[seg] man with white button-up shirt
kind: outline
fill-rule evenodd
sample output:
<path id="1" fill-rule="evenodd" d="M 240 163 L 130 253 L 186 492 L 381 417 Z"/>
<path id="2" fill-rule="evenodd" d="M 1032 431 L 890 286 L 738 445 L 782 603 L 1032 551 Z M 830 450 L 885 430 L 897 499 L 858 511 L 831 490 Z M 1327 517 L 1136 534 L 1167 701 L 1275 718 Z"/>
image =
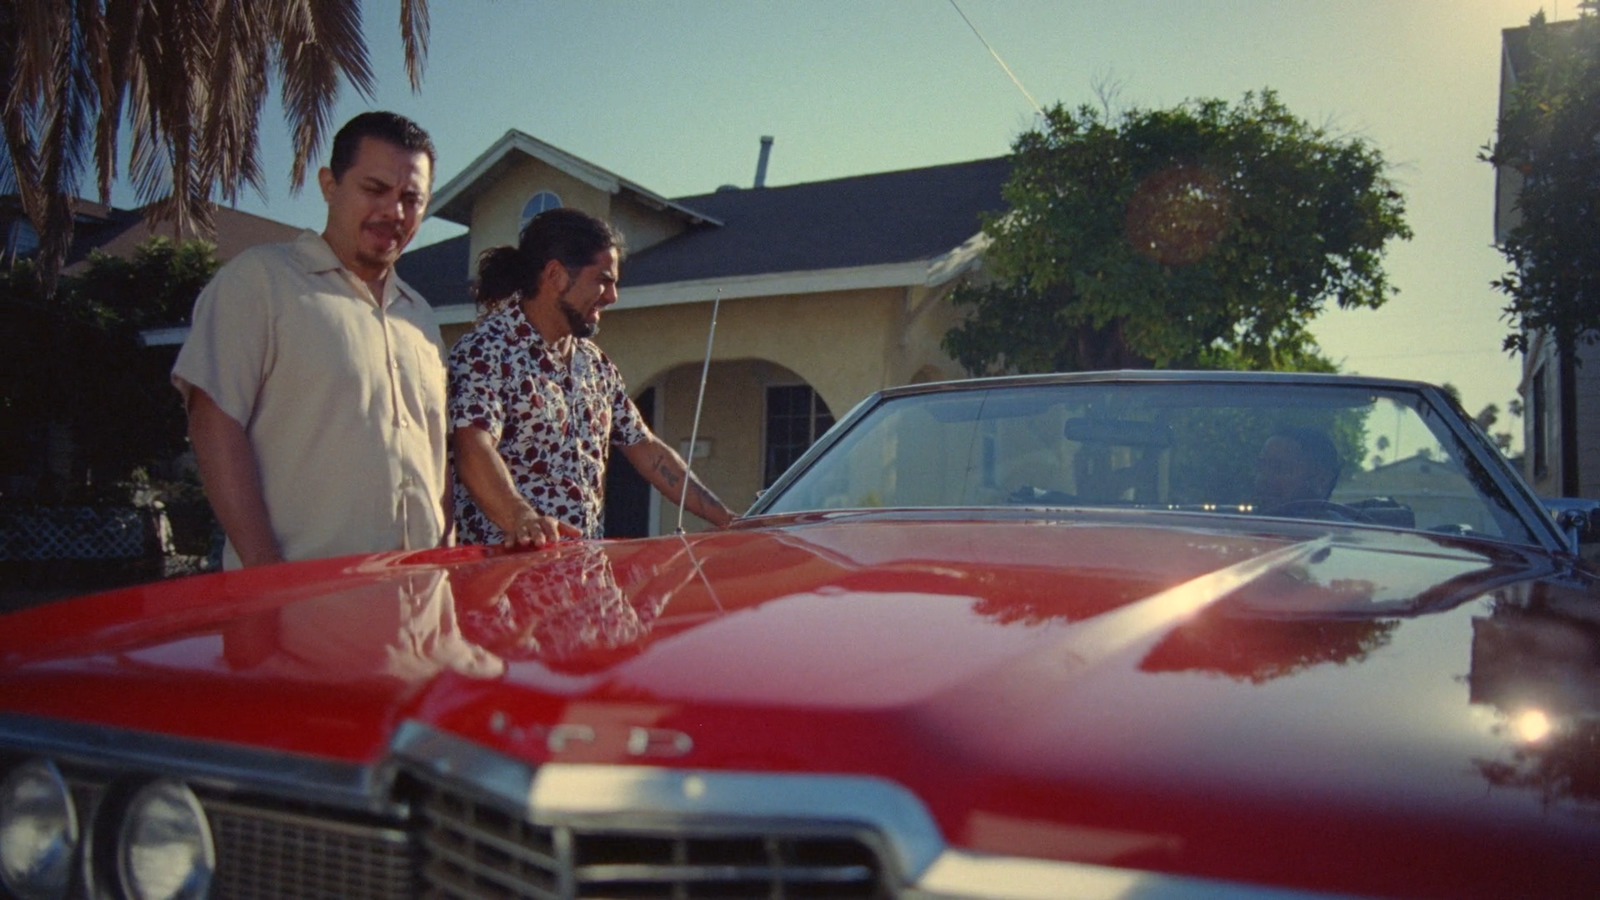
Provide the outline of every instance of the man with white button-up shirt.
<path id="1" fill-rule="evenodd" d="M 442 340 L 430 305 L 392 271 L 394 263 L 417 231 L 430 195 L 435 150 L 426 132 L 405 117 L 382 112 L 357 115 L 335 137 L 329 165 L 318 173 L 329 213 L 323 233 L 305 231 L 294 243 L 253 247 L 225 265 L 197 300 L 190 334 L 173 369 L 173 381 L 185 398 L 191 438 L 208 498 L 226 534 L 225 569 L 346 554 L 437 546 L 450 533 L 446 501 L 446 382 Z"/>

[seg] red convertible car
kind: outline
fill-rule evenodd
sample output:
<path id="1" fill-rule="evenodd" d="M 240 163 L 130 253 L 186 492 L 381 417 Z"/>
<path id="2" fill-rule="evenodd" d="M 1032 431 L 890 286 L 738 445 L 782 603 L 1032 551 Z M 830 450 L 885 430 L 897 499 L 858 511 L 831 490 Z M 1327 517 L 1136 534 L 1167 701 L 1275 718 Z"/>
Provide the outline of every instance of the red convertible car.
<path id="1" fill-rule="evenodd" d="M 310 562 L 185 579 L 56 603 L 0 618 L 0 884 L 16 898 L 367 897 L 960 897 L 983 898 L 1600 897 L 1600 582 L 1578 553 L 1586 522 L 1574 503 L 1552 515 L 1445 394 L 1423 384 L 1338 376 L 1112 373 L 971 381 L 883 391 L 854 409 L 727 531 L 576 543 L 521 554 L 476 547 Z"/>

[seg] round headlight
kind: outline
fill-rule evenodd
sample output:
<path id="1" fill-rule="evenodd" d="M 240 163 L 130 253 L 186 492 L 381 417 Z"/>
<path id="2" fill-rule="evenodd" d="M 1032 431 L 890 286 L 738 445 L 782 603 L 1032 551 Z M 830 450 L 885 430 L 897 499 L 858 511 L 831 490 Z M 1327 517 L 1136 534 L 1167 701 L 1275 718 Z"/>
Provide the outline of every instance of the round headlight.
<path id="1" fill-rule="evenodd" d="M 118 872 L 126 895 L 137 900 L 187 900 L 206 897 L 216 862 L 214 846 L 205 814 L 198 800 L 186 786 L 171 780 L 158 780 L 142 787 L 130 798 L 124 813 L 118 843 Z"/>
<path id="2" fill-rule="evenodd" d="M 0 786 L 0 880 L 10 892 L 25 900 L 56 900 L 65 896 L 70 884 L 74 859 L 80 836 L 77 816 L 65 783 L 56 767 L 48 761 L 34 760 L 15 768 Z"/>

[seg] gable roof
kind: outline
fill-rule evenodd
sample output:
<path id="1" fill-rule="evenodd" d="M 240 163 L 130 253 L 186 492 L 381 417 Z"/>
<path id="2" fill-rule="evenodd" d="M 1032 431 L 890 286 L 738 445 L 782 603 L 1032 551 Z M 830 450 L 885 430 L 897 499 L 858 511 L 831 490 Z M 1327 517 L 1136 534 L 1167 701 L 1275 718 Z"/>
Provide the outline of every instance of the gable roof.
<path id="1" fill-rule="evenodd" d="M 130 211 L 93 204 L 95 219 L 91 227 L 79 229 L 63 275 L 81 274 L 86 268 L 89 254 L 93 249 L 114 257 L 131 258 L 138 247 L 155 235 L 177 240 L 190 240 L 199 236 L 189 230 L 179 231 L 173 221 L 166 220 L 153 224 L 145 218 L 145 208 Z M 206 238 L 214 244 L 219 262 L 225 263 L 244 250 L 259 244 L 293 241 L 304 229 L 271 219 L 219 205 L 213 211 L 214 234 Z M 146 328 L 140 332 L 140 341 L 147 346 L 161 346 L 181 344 L 188 334 L 189 324 L 175 324 L 168 327 Z"/>
<path id="2" fill-rule="evenodd" d="M 1010 173 L 1010 158 L 997 158 L 773 188 L 731 189 L 677 200 L 723 222 L 722 227 L 701 227 L 648 248 L 624 261 L 619 309 L 705 301 L 716 295 L 725 298 L 942 284 L 974 264 L 988 242 L 981 232 L 980 214 L 1004 210 L 1002 188 Z"/>
<path id="3" fill-rule="evenodd" d="M 75 198 L 74 232 L 63 269 L 65 275 L 81 274 L 91 251 L 97 250 L 111 256 L 130 258 L 139 245 L 156 235 L 182 242 L 202 236 L 190 228 L 180 234 L 174 221 L 166 220 L 153 224 L 145 218 L 150 207 L 129 209 L 114 207 L 83 198 Z M 214 233 L 204 238 L 214 244 L 218 260 L 225 262 L 249 247 L 263 243 L 292 241 L 302 229 L 271 219 L 218 205 L 213 210 Z M 20 201 L 14 194 L 0 196 L 0 222 L 25 220 Z"/>
<path id="4" fill-rule="evenodd" d="M 677 203 L 700 210 L 723 223 L 721 227 L 701 227 L 630 256 L 624 261 L 624 285 L 639 287 L 664 283 L 777 273 L 841 269 L 930 260 L 965 243 L 980 230 L 979 213 L 1002 210 L 1001 188 L 1010 170 L 1008 157 L 785 186 L 724 190 L 709 194 L 680 198 Z"/>
<path id="5" fill-rule="evenodd" d="M 64 274 L 77 274 L 85 267 L 89 252 L 94 249 L 111 256 L 131 258 L 138 246 L 157 235 L 178 241 L 194 239 L 199 236 L 189 229 L 180 234 L 174 222 L 168 221 L 152 224 L 145 216 L 145 209 L 131 210 L 108 209 L 101 226 L 78 236 L 69 257 L 72 261 L 64 270 Z M 214 234 L 206 238 L 215 245 L 218 260 L 225 263 L 244 250 L 259 244 L 293 241 L 303 229 L 270 219 L 227 207 L 216 207 L 213 211 Z"/>
<path id="6" fill-rule="evenodd" d="M 496 184 L 505 173 L 525 159 L 536 159 L 578 180 L 610 194 L 625 194 L 645 206 L 674 213 L 693 225 L 705 221 L 702 214 L 683 207 L 634 183 L 513 128 L 436 192 L 431 201 L 431 215 L 470 227 L 473 200 Z"/>
<path id="7" fill-rule="evenodd" d="M 670 200 L 675 207 L 696 212 L 699 223 L 686 232 L 624 258 L 619 309 L 704 301 L 719 293 L 726 298 L 941 283 L 967 268 L 986 244 L 981 232 L 980 214 L 1004 209 L 1002 188 L 1010 173 L 1009 157 L 988 159 L 787 186 L 724 190 Z M 437 308 L 471 306 L 466 274 L 470 269 L 468 236 L 462 235 L 406 253 L 396 266 L 400 275 Z M 447 314 L 443 321 L 466 321 L 462 314 Z"/>

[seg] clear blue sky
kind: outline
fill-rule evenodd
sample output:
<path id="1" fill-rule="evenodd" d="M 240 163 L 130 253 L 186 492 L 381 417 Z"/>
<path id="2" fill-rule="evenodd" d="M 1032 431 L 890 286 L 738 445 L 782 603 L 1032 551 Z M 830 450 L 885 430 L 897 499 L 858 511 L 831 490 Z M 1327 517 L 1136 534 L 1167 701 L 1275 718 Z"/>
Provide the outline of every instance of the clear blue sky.
<path id="1" fill-rule="evenodd" d="M 1017 134 L 1035 123 L 1034 109 L 947 0 L 692 0 L 556 2 L 552 0 L 434 0 L 429 60 L 422 92 L 411 94 L 401 67 L 397 4 L 391 0 L 366 3 L 366 29 L 381 85 L 371 102 L 346 89 L 336 121 L 372 107 L 409 114 L 431 131 L 439 148 L 438 185 L 454 176 L 508 129 L 517 128 L 670 198 L 752 181 L 762 134 L 776 137 L 767 183 L 779 185 L 1004 155 Z M 1542 5 L 1553 17 L 1571 18 L 1575 0 L 1552 5 L 1529 0 L 957 0 L 962 10 L 1040 104 L 1096 102 L 1096 86 L 1110 84 L 1122 106 L 1169 106 L 1193 97 L 1237 98 L 1268 86 L 1301 118 L 1375 144 L 1393 165 L 1416 237 L 1392 248 L 1386 265 L 1401 293 L 1380 311 L 1327 312 L 1313 328 L 1324 350 L 1349 371 L 1454 383 L 1471 411 L 1515 397 L 1519 365 L 1501 351 L 1503 298 L 1488 285 L 1505 267 L 1492 245 L 1493 171 L 1475 158 L 1495 129 L 1501 28 L 1523 25 Z M 298 225 L 321 228 L 324 210 L 313 183 L 297 197 L 288 191 L 289 153 L 275 100 L 262 122 L 267 195 L 240 203 L 243 208 Z M 426 225 L 417 246 L 460 232 L 454 225 Z"/>

